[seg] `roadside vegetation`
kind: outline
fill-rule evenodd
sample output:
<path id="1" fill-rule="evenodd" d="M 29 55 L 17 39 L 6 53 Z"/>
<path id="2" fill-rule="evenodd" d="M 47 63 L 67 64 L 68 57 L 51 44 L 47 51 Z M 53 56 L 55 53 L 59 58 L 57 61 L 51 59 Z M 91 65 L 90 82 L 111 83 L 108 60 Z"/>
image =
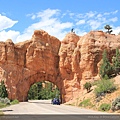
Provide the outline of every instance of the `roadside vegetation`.
<path id="1" fill-rule="evenodd" d="M 109 111 L 111 108 L 111 104 L 105 103 L 103 103 L 103 105 L 102 103 L 98 109 L 100 111 L 104 111 L 102 112 Z"/>
<path id="2" fill-rule="evenodd" d="M 82 107 L 89 107 L 90 108 L 94 106 L 91 102 L 90 99 L 86 99 L 84 100 L 81 102 L 80 102 L 79 106 Z"/>
<path id="3" fill-rule="evenodd" d="M 101 79 L 103 80 L 99 80 L 97 84 L 95 89 L 94 90 L 96 97 L 99 97 L 108 93 L 112 93 L 113 92 L 117 89 L 116 86 L 115 86 L 113 81 L 108 79 Z"/>
<path id="4" fill-rule="evenodd" d="M 8 98 L 8 94 L 3 80 L 2 82 L 1 80 L 0 85 L 0 108 L 6 107 L 14 104 L 18 104 L 20 102 L 17 100 L 11 100 Z"/>

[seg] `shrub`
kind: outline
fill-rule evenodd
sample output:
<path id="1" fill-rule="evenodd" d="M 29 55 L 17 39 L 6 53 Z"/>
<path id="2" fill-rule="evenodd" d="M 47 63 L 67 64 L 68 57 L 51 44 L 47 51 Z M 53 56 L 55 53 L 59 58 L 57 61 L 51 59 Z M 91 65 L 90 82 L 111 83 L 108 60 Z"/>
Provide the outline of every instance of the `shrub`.
<path id="1" fill-rule="evenodd" d="M 92 102 L 91 104 L 90 99 L 86 99 L 82 101 L 79 105 L 79 106 L 83 107 L 92 106 Z"/>
<path id="2" fill-rule="evenodd" d="M 7 98 L 0 98 L 0 102 L 7 105 L 10 105 L 10 100 Z"/>
<path id="3" fill-rule="evenodd" d="M 0 98 L 0 102 L 3 103 L 4 103 L 4 98 Z"/>
<path id="4" fill-rule="evenodd" d="M 18 104 L 20 102 L 16 99 L 12 101 L 11 104 L 11 105 Z"/>
<path id="5" fill-rule="evenodd" d="M 84 85 L 84 87 L 87 91 L 88 92 L 89 92 L 92 86 L 90 82 L 86 82 Z"/>
<path id="6" fill-rule="evenodd" d="M 96 88 L 95 87 L 95 91 L 94 91 L 97 97 L 101 96 L 103 93 L 110 93 L 114 91 L 115 89 L 116 91 L 116 87 L 113 82 L 114 81 L 103 79 L 99 81 Z"/>
<path id="7" fill-rule="evenodd" d="M 111 105 L 106 103 L 104 103 L 100 105 L 99 110 L 102 111 L 109 111 L 111 107 Z"/>
<path id="8" fill-rule="evenodd" d="M 115 99 L 112 103 L 111 109 L 114 111 L 116 110 L 120 110 L 120 97 L 119 97 Z"/>
<path id="9" fill-rule="evenodd" d="M 5 97 L 4 102 L 6 105 L 10 105 L 10 101 L 7 97 L 6 99 Z"/>

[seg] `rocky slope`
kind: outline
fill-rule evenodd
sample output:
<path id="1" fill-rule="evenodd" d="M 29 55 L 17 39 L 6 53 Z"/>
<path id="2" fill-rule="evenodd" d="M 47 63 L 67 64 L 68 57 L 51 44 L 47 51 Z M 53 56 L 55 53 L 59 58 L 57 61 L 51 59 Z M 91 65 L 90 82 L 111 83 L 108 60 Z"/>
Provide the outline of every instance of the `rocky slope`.
<path id="1" fill-rule="evenodd" d="M 96 85 L 94 83 L 93 85 L 90 92 L 86 92 L 88 91 L 85 89 L 78 94 L 77 98 L 75 98 L 65 103 L 67 105 L 71 105 L 79 107 L 83 107 L 88 109 L 92 109 L 97 111 L 99 110 L 101 109 L 99 109 L 102 104 L 108 104 L 112 106 L 112 104 L 115 100 L 116 98 L 120 97 L 120 75 L 116 76 L 116 77 L 111 79 L 116 87 L 117 88 L 114 92 L 110 93 L 108 93 L 103 96 L 96 97 L 95 92 Z M 110 110 L 104 112 L 113 113 L 120 113 L 120 110 L 115 110 L 114 112 L 111 108 L 113 107 L 111 107 Z M 84 103 L 82 106 L 81 103 Z M 88 102 L 85 102 L 86 101 Z"/>

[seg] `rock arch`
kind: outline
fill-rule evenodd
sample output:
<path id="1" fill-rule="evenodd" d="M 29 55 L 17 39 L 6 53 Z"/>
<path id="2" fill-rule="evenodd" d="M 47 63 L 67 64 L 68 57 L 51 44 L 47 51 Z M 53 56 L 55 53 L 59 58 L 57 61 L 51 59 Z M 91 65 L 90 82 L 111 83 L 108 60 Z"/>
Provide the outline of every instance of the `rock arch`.
<path id="1" fill-rule="evenodd" d="M 49 35 L 48 33 L 42 30 L 36 30 L 33 35 L 31 39 L 27 41 L 16 44 L 15 44 L 10 40 L 5 41 L 7 42 L 1 42 L 0 47 L 1 47 L 1 51 L 0 56 L 1 56 L 0 61 L 0 69 L 1 73 L 0 77 L 2 78 L 0 79 L 5 81 L 8 93 L 10 99 L 17 99 L 20 101 L 26 101 L 27 99 L 27 97 L 28 91 L 31 85 L 32 84 L 36 82 L 45 80 L 53 83 L 58 86 L 62 93 L 64 87 L 62 85 L 62 80 L 60 79 L 59 70 L 59 58 L 58 54 L 61 43 L 58 39 L 54 37 Z"/>
<path id="2" fill-rule="evenodd" d="M 61 84 L 63 83 L 59 83 L 59 82 L 55 80 L 54 76 L 46 75 L 46 74 L 42 72 L 39 72 L 29 77 L 22 82 L 19 83 L 17 87 L 17 95 L 19 96 L 17 96 L 20 101 L 27 101 L 28 92 L 29 92 L 31 85 L 33 85 L 35 83 L 39 82 L 48 81 L 54 84 L 59 88 L 61 94 L 62 96 L 62 88 Z"/>

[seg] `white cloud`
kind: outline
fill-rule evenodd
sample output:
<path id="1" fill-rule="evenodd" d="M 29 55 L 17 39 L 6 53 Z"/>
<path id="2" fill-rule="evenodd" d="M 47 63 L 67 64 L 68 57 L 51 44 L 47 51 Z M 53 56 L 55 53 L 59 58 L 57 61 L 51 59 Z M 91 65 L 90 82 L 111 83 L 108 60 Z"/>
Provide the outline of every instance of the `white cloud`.
<path id="1" fill-rule="evenodd" d="M 12 27 L 13 25 L 14 27 L 14 23 L 15 24 L 19 21 L 15 21 L 7 17 L 0 14 L 0 41 L 4 41 L 8 39 L 10 39 L 15 40 L 18 36 L 19 35 L 21 34 L 17 31 L 12 30 L 6 31 L 5 30 Z"/>
<path id="2" fill-rule="evenodd" d="M 102 14 L 98 14 L 97 17 L 97 18 L 101 18 L 102 16 Z"/>
<path id="3" fill-rule="evenodd" d="M 26 39 L 30 39 L 30 37 L 33 33 L 34 30 L 38 29 L 42 29 L 49 33 L 49 34 L 54 36 L 62 40 L 64 37 L 66 33 L 64 30 L 67 28 L 71 28 L 73 25 L 73 24 L 69 22 L 61 23 L 58 19 L 54 19 L 53 18 L 49 19 L 44 20 L 46 21 L 41 21 L 33 24 L 27 28 L 24 32 L 24 34 L 23 34 L 17 38 L 17 42 L 19 42 L 23 40 L 22 38 L 24 37 L 25 41 Z"/>
<path id="4" fill-rule="evenodd" d="M 118 21 L 118 18 L 114 15 L 117 14 L 118 10 L 115 11 L 102 13 L 94 11 L 89 11 L 91 12 L 77 14 L 76 17 L 78 18 L 76 24 L 77 26 L 81 26 L 82 24 L 82 28 L 86 29 L 87 31 L 90 30 L 88 31 L 93 30 L 102 29 L 102 27 L 106 24 L 111 24 Z M 84 27 L 83 25 L 84 23 Z"/>
<path id="5" fill-rule="evenodd" d="M 19 42 L 30 39 L 31 38 L 34 31 L 34 30 L 38 29 L 42 29 L 46 31 L 49 34 L 54 36 L 61 40 L 63 39 L 68 32 L 70 32 L 71 28 L 74 28 L 77 35 L 83 35 L 90 31 L 90 30 L 103 29 L 104 25 L 107 24 L 113 23 L 118 21 L 118 18 L 114 15 L 118 12 L 117 10 L 112 12 L 100 13 L 95 11 L 91 11 L 86 13 L 74 13 L 70 11 L 67 11 L 63 13 L 60 10 L 56 9 L 47 9 L 36 13 L 28 14 L 27 16 L 36 21 L 37 19 L 37 22 L 32 21 L 33 23 L 31 24 L 26 28 L 24 30 L 22 33 L 22 34 L 18 31 L 11 30 L 7 31 L 7 28 L 11 28 L 14 24 L 18 22 L 19 21 L 13 21 L 12 19 L 8 18 L 5 16 L 0 15 L 0 23 L 0 31 L 1 29 L 0 36 L 0 40 L 5 40 L 9 38 L 13 40 L 15 42 Z M 120 28 L 118 27 L 112 30 L 116 33 L 119 32 Z"/>
<path id="6" fill-rule="evenodd" d="M 9 18 L 5 16 L 2 16 L 0 13 L 0 31 L 4 30 L 5 29 L 10 28 L 15 24 L 19 21 L 14 21 Z"/>
<path id="7" fill-rule="evenodd" d="M 75 24 L 78 25 L 85 24 L 85 20 L 80 20 Z"/>
<path id="8" fill-rule="evenodd" d="M 14 31 L 10 30 L 6 32 L 5 30 L 4 30 L 0 32 L 0 41 L 6 41 L 8 39 L 12 39 L 13 41 L 14 43 L 15 41 L 20 34 L 18 31 Z"/>
<path id="9" fill-rule="evenodd" d="M 40 19 L 45 20 L 54 16 L 55 14 L 56 16 L 59 15 L 60 11 L 61 10 L 55 9 L 51 10 L 53 9 L 47 9 L 45 10 L 44 10 L 40 12 L 33 14 L 35 13 L 29 14 L 26 15 L 29 17 L 31 17 L 31 19 L 42 18 Z"/>
<path id="10" fill-rule="evenodd" d="M 74 15 L 76 14 L 72 13 L 69 13 L 70 18 L 74 18 Z"/>
<path id="11" fill-rule="evenodd" d="M 37 14 L 36 18 L 40 18 L 40 21 L 32 24 L 27 28 L 25 30 L 23 34 L 17 38 L 17 42 L 19 42 L 23 40 L 22 38 L 24 38 L 26 41 L 26 39 L 30 39 L 30 36 L 32 36 L 34 30 L 38 29 L 42 29 L 49 33 L 49 34 L 54 36 L 62 40 L 64 37 L 66 33 L 65 29 L 69 28 L 71 29 L 73 25 L 73 23 L 69 22 L 61 22 L 59 18 L 57 16 L 61 13 L 59 13 L 60 11 L 56 9 L 56 10 L 47 9 L 47 10 L 37 13 Z M 33 17 L 33 14 L 32 15 Z"/>
<path id="12" fill-rule="evenodd" d="M 94 30 L 101 26 L 102 23 L 96 20 L 89 20 L 87 23 L 91 26 L 92 30 Z"/>
<path id="13" fill-rule="evenodd" d="M 24 33 L 19 35 L 18 35 L 15 41 L 16 43 L 21 42 L 26 40 L 30 40 L 31 38 L 33 33 Z M 33 31 L 32 30 L 32 32 L 33 32 Z"/>
<path id="14" fill-rule="evenodd" d="M 116 11 L 108 12 L 106 12 L 102 15 L 108 15 L 106 16 L 113 14 L 113 15 L 118 13 L 118 10 L 114 10 Z"/>
<path id="15" fill-rule="evenodd" d="M 31 15 L 33 16 L 30 18 L 34 20 L 36 17 L 35 15 Z"/>
<path id="16" fill-rule="evenodd" d="M 116 17 L 109 19 L 109 21 L 114 22 L 115 22 L 119 19 Z"/>
<path id="17" fill-rule="evenodd" d="M 102 15 L 106 15 L 104 16 L 109 15 L 111 14 L 111 13 L 106 12 Z"/>
<path id="18" fill-rule="evenodd" d="M 56 9 L 52 10 L 51 9 L 47 9 L 41 12 L 37 13 L 37 17 L 40 18 L 42 18 L 42 20 L 45 20 L 50 18 L 54 16 L 55 15 L 59 15 L 60 11 L 61 10 Z"/>
<path id="19" fill-rule="evenodd" d="M 88 33 L 83 30 L 81 30 L 77 28 L 76 27 L 75 32 L 76 34 L 80 36 L 82 36 L 86 34 Z"/>
<path id="20" fill-rule="evenodd" d="M 118 35 L 119 32 L 120 34 L 120 26 L 116 27 L 113 26 L 112 29 L 113 27 L 113 32 L 111 33 Z"/>
<path id="21" fill-rule="evenodd" d="M 118 10 L 116 10 L 110 13 L 114 14 L 118 13 Z"/>
<path id="22" fill-rule="evenodd" d="M 86 13 L 86 17 L 91 18 L 95 16 L 96 12 L 89 11 L 91 12 Z"/>
<path id="23" fill-rule="evenodd" d="M 76 17 L 79 18 L 85 18 L 85 15 L 80 13 L 81 14 L 77 14 Z"/>

